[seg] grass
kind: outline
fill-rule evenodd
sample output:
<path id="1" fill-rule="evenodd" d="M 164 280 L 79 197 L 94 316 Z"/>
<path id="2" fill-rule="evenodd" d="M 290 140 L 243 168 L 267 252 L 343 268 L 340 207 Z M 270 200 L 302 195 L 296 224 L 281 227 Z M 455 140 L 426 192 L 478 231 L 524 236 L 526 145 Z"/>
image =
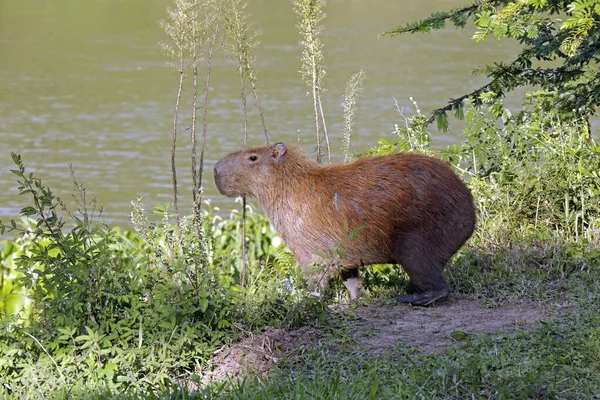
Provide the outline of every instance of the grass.
<path id="1" fill-rule="evenodd" d="M 545 321 L 532 327 L 507 333 L 496 333 L 464 339 L 459 343 L 438 353 L 423 355 L 416 349 L 399 344 L 384 355 L 372 355 L 354 347 L 351 339 L 353 323 L 334 324 L 326 327 L 324 336 L 315 344 L 303 350 L 299 357 L 281 362 L 269 376 L 251 374 L 240 379 L 208 387 L 197 393 L 188 393 L 189 398 L 214 399 L 457 399 L 571 399 L 596 398 L 600 392 L 600 314 L 598 294 L 590 295 L 567 313 Z"/>
<path id="2" fill-rule="evenodd" d="M 597 247 L 599 211 L 597 183 L 585 172 L 598 170 L 600 147 L 578 145 L 576 128 L 557 139 L 547 137 L 541 147 L 522 142 L 524 159 L 499 157 L 494 151 L 514 152 L 516 133 L 505 129 L 506 148 L 492 147 L 477 148 L 479 164 L 496 172 L 486 175 L 477 174 L 466 158 L 474 141 L 492 141 L 496 131 L 472 131 L 464 147 L 441 155 L 472 175 L 469 184 L 479 205 L 478 230 L 446 271 L 454 290 L 490 308 L 500 308 L 514 301 L 542 302 L 555 309 L 551 316 L 522 330 L 475 335 L 468 331 L 449 333 L 458 343 L 431 355 L 400 341 L 387 352 L 372 353 L 357 341 L 356 332 L 377 336 L 375 328 L 366 329 L 352 308 L 340 314 L 327 307 L 347 299 L 339 281 L 327 299 L 306 296 L 293 257 L 274 245 L 280 241 L 262 215 L 248 211 L 250 269 L 246 286 L 241 285 L 241 258 L 240 212 L 220 220 L 204 213 L 202 219 L 182 217 L 176 226 L 167 207 L 154 208 L 164 220 L 151 223 L 141 205 L 135 202 L 132 215 L 137 234 L 125 233 L 90 221 L 85 208 L 77 213 L 60 213 L 63 206 L 37 176 L 26 173 L 22 159 L 14 154 L 22 194 L 31 197 L 33 206 L 24 206 L 22 214 L 35 219 L 24 224 L 22 237 L 1 251 L 5 280 L 13 284 L 8 294 L 28 297 L 29 302 L 0 303 L 0 398 L 263 399 L 414 399 L 508 399 L 519 398 L 575 399 L 599 396 L 600 304 L 596 283 L 600 281 L 600 251 Z M 251 331 L 258 335 L 267 325 L 290 330 L 306 325 L 319 328 L 323 335 L 281 360 L 268 376 L 254 373 L 191 391 L 217 351 Z M 406 278 L 398 267 L 374 266 L 362 270 L 370 297 L 351 306 L 379 307 L 382 325 L 394 297 L 405 288 Z M 399 143 L 384 142 L 385 151 L 411 148 L 399 132 Z M 542 152 L 549 148 L 581 148 L 580 152 Z M 425 131 L 417 131 L 410 137 L 418 141 L 428 139 Z M 14 311 L 21 304 L 28 304 L 25 315 Z M 538 185 L 541 174 L 555 182 Z M 75 225 L 67 230 L 63 215 Z M 85 190 L 76 184 L 85 205 Z M 12 223 L 0 226 L 4 230 L 15 229 Z M 565 192 L 572 201 L 565 205 Z"/>
<path id="3" fill-rule="evenodd" d="M 399 343 L 384 354 L 372 354 L 357 345 L 355 336 L 359 322 L 352 318 L 352 311 L 333 316 L 323 328 L 324 334 L 312 345 L 302 349 L 293 357 L 280 363 L 274 372 L 267 376 L 254 374 L 206 389 L 190 398 L 215 399 L 489 399 L 591 399 L 600 397 L 600 296 L 595 289 L 600 278 L 598 268 L 574 268 L 577 263 L 572 263 L 571 268 L 546 274 L 526 271 L 515 272 L 511 279 L 502 280 L 507 271 L 499 265 L 495 272 L 466 276 L 462 266 L 456 264 L 451 279 L 454 285 L 478 298 L 489 307 L 500 307 L 510 301 L 532 299 L 555 305 L 551 316 L 537 324 L 520 329 L 480 335 L 456 335 L 457 343 L 439 352 L 424 355 L 419 349 Z M 386 303 L 379 297 L 363 303 L 372 306 Z M 384 305 L 380 313 L 387 313 Z"/>
<path id="4" fill-rule="evenodd" d="M 210 384 L 195 392 L 181 386 L 158 392 L 117 396 L 113 393 L 91 392 L 77 394 L 79 398 L 103 399 L 289 399 L 595 399 L 600 395 L 600 294 L 595 290 L 600 274 L 593 257 L 597 254 L 592 247 L 589 253 L 566 246 L 549 252 L 540 250 L 537 260 L 544 269 L 517 268 L 526 257 L 499 253 L 480 274 L 468 269 L 477 254 L 472 246 L 457 257 L 450 271 L 451 283 L 461 292 L 491 307 L 501 307 L 507 303 L 520 300 L 541 301 L 554 308 L 551 316 L 534 325 L 518 329 L 478 335 L 456 335 L 454 345 L 432 353 L 425 353 L 402 342 L 390 347 L 388 352 L 373 354 L 358 344 L 356 334 L 362 321 L 355 315 L 354 308 L 364 306 L 381 307 L 381 315 L 393 303 L 387 300 L 396 289 L 391 286 L 380 288 L 376 296 L 364 300 L 341 312 L 330 309 L 329 318 L 317 324 L 322 333 L 319 338 L 294 350 L 289 357 L 283 357 L 269 374 L 248 373 L 238 378 Z M 370 335 L 369 330 L 361 329 L 361 334 Z"/>
<path id="5" fill-rule="evenodd" d="M 281 370 L 266 378 L 256 376 L 241 382 L 233 382 L 229 392 L 209 398 L 300 399 L 366 399 L 387 398 L 392 399 L 443 398 L 511 399 L 518 398 L 568 398 L 573 399 L 590 398 L 599 391 L 600 373 L 597 356 L 598 346 L 589 343 L 589 337 L 595 335 L 597 339 L 599 321 L 597 317 L 577 318 L 559 323 L 549 322 L 531 331 L 523 331 L 512 334 L 492 335 L 476 339 L 436 355 L 421 356 L 408 349 L 398 349 L 385 357 L 377 358 L 358 352 L 333 356 L 323 348 L 315 348 L 305 358 L 302 366 L 294 365 L 282 366 Z"/>
<path id="6" fill-rule="evenodd" d="M 239 379 L 210 385 L 195 393 L 180 388 L 157 397 L 142 396 L 133 398 L 209 399 L 427 399 L 594 399 L 600 394 L 600 299 L 596 293 L 587 297 L 567 313 L 545 321 L 533 327 L 506 333 L 497 333 L 464 339 L 457 344 L 438 353 L 423 355 L 416 349 L 399 344 L 384 355 L 371 355 L 355 347 L 351 341 L 353 324 L 343 319 L 324 327 L 324 334 L 318 342 L 305 348 L 293 359 L 284 359 L 270 375 L 250 374 Z M 94 398 L 115 398 L 99 395 Z"/>

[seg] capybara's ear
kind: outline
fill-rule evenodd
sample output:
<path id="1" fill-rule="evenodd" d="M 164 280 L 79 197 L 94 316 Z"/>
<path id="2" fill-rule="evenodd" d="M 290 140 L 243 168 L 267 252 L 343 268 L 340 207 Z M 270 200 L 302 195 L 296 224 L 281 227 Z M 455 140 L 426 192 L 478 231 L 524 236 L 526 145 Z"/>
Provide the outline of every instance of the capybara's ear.
<path id="1" fill-rule="evenodd" d="M 280 162 L 283 156 L 286 152 L 287 150 L 285 145 L 283 142 L 279 142 L 275 144 L 274 144 L 272 148 L 272 155 L 273 159 L 277 162 Z"/>

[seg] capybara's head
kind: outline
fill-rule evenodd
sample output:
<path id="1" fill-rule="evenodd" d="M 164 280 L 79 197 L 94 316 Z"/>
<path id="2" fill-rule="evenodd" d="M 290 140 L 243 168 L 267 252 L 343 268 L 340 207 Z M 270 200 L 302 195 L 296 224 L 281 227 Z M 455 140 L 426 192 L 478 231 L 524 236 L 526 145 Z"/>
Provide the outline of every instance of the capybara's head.
<path id="1" fill-rule="evenodd" d="M 263 190 L 268 186 L 268 182 L 272 175 L 274 169 L 283 162 L 287 151 L 286 146 L 281 142 L 274 144 L 275 145 L 252 148 L 233 153 L 225 157 L 218 161 L 214 168 L 214 176 L 216 185 L 220 193 L 229 197 L 246 196 L 255 196 L 261 189 Z"/>

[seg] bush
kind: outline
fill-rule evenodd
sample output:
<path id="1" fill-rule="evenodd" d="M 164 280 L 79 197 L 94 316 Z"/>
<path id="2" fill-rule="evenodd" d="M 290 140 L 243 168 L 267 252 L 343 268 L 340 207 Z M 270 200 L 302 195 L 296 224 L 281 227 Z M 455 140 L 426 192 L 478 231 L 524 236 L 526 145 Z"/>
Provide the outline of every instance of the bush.
<path id="1" fill-rule="evenodd" d="M 237 260 L 230 255 L 240 241 L 236 238 L 239 218 L 223 219 L 213 226 L 209 213 L 202 214 L 202 218 L 181 218 L 178 226 L 173 224 L 167 207 L 156 207 L 155 212 L 163 216 L 162 222 L 151 223 L 140 202 L 133 203 L 132 221 L 136 232 L 123 232 L 96 221 L 93 207 L 88 204 L 84 187 L 76 183 L 81 206 L 77 214 L 70 213 L 59 199 L 32 174 L 26 174 L 20 156 L 13 155 L 20 181 L 20 192 L 31 196 L 34 205 L 22 208 L 21 214 L 26 218 L 21 228 L 15 221 L 2 226 L 2 231 L 19 231 L 21 236 L 4 249 L 3 270 L 10 270 L 12 293 L 20 296 L 28 307 L 4 306 L 0 321 L 0 395 L 41 398 L 54 394 L 64 397 L 84 391 L 102 391 L 126 393 L 157 393 L 203 373 L 213 352 L 245 332 L 262 328 L 267 325 L 288 327 L 323 320 L 325 304 L 304 296 L 303 290 L 292 290 L 301 280 L 295 266 L 283 252 L 262 244 L 250 251 L 250 268 L 247 287 L 241 287 Z M 249 228 L 262 232 L 268 227 L 261 216 L 250 212 Z M 61 209 L 74 223 L 74 227 L 67 230 L 61 216 Z"/>

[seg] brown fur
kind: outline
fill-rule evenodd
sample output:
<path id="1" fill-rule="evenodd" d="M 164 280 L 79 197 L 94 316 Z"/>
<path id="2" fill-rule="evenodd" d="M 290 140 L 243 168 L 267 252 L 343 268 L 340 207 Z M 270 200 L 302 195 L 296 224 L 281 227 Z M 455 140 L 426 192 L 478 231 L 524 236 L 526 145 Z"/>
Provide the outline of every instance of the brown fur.
<path id="1" fill-rule="evenodd" d="M 229 196 L 252 196 L 256 198 L 279 234 L 306 271 L 314 262 L 342 268 L 342 275 L 353 299 L 363 294 L 356 270 L 362 265 L 381 263 L 400 263 L 409 277 L 409 294 L 399 300 L 423 306 L 449 294 L 450 287 L 443 275 L 443 269 L 448 261 L 473 233 L 475 222 L 475 213 L 471 194 L 464 184 L 445 163 L 438 159 L 417 154 L 399 154 L 363 159 L 347 164 L 320 165 L 296 148 L 279 143 L 270 146 L 258 147 L 234 153 L 220 160 L 215 167 L 214 174 L 217 187 L 222 194 Z"/>

